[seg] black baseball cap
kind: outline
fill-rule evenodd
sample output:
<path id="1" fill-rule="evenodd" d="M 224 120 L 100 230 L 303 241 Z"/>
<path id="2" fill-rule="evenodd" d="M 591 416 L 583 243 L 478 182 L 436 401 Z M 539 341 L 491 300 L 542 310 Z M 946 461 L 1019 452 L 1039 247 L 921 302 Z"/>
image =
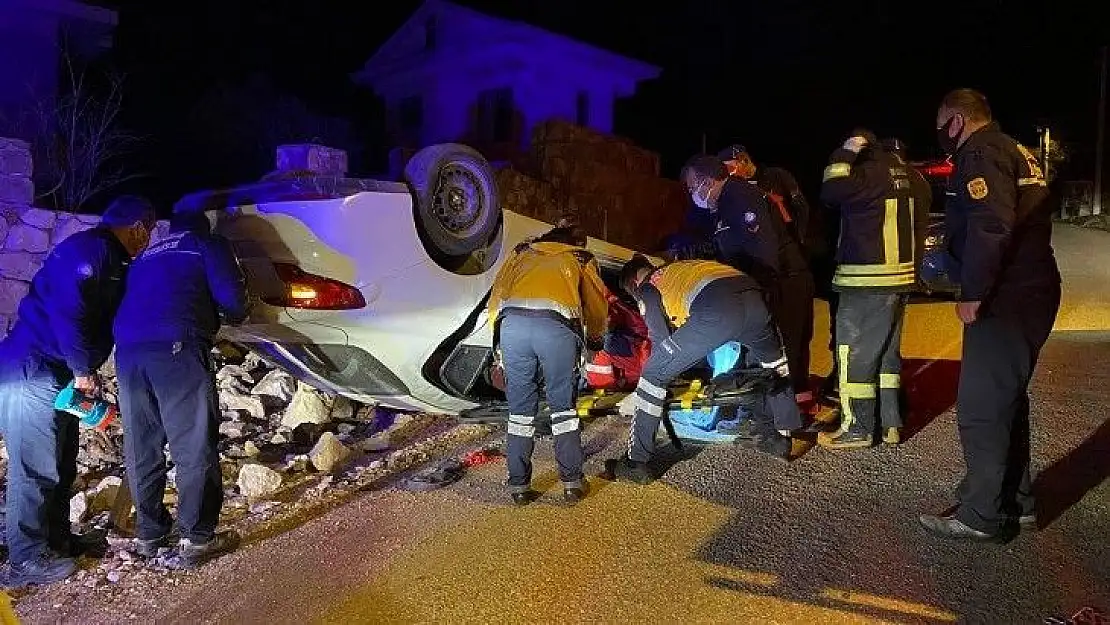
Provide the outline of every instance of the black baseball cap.
<path id="1" fill-rule="evenodd" d="M 717 157 L 723 161 L 736 160 L 740 155 L 748 153 L 746 147 L 740 144 L 733 144 L 719 152 Z"/>

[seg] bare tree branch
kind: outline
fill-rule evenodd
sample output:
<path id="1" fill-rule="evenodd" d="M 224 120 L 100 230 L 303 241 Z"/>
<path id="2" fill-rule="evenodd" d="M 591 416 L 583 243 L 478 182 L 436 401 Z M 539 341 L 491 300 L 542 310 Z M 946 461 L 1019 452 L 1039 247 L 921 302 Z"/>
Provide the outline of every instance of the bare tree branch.
<path id="1" fill-rule="evenodd" d="M 40 199 L 49 199 L 59 210 L 78 211 L 91 199 L 141 175 L 130 171 L 121 162 L 122 158 L 134 152 L 141 143 L 141 138 L 124 130 L 119 124 L 124 92 L 124 76 L 110 73 L 103 76 L 105 83 L 99 90 L 92 86 L 85 69 L 77 67 L 68 51 L 62 50 L 63 90 L 53 98 L 40 98 L 25 111 L 24 123 L 30 126 L 28 134 L 32 137 L 36 154 L 36 173 Z"/>

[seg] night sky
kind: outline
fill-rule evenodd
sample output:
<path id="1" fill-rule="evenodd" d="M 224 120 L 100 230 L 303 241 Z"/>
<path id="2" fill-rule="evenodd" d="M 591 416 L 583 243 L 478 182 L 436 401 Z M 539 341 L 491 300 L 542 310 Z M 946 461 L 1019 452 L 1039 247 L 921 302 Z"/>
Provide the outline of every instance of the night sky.
<path id="1" fill-rule="evenodd" d="M 1066 178 L 1092 179 L 1098 94 L 1099 43 L 1106 42 L 1105 29 L 1064 1 L 1036 5 L 995 0 L 923 3 L 882 0 L 833 2 L 711 0 L 649 3 L 581 1 L 462 0 L 458 3 L 503 17 L 518 19 L 664 67 L 662 79 L 643 85 L 637 97 L 617 105 L 616 132 L 663 154 L 664 175 L 674 177 L 683 160 L 700 149 L 703 131 L 711 152 L 735 141 L 746 144 L 758 162 L 788 167 L 809 188 L 816 186 L 827 155 L 855 125 L 904 138 L 913 157 L 935 155 L 933 120 L 938 100 L 952 87 L 971 86 L 986 92 L 1004 129 L 1035 146 L 1037 123 L 1048 123 L 1073 154 Z M 220 125 L 197 113 L 197 101 L 218 86 L 240 83 L 252 75 L 268 77 L 275 89 L 297 96 L 315 112 L 350 119 L 367 150 L 351 159 L 355 174 L 384 170 L 381 105 L 371 94 L 352 85 L 348 78 L 421 3 L 413 0 L 367 3 L 326 0 L 198 0 L 172 3 L 141 0 L 96 3 L 117 6 L 121 17 L 111 61 L 129 76 L 125 122 L 148 139 L 139 161 L 149 175 L 131 188 L 166 204 L 192 190 L 254 180 L 266 172 L 258 164 L 212 157 L 203 127 Z M 591 14 L 600 4 L 614 7 L 608 13 Z"/>

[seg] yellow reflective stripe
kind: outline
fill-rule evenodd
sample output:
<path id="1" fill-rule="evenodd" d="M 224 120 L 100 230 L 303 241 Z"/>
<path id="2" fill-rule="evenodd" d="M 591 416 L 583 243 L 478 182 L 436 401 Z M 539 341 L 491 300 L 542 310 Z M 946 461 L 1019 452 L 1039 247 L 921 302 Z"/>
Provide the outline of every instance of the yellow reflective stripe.
<path id="1" fill-rule="evenodd" d="M 837 286 L 852 287 L 892 287 L 910 285 L 915 283 L 913 273 L 893 275 L 861 276 L 846 276 L 838 273 L 833 280 L 833 284 Z"/>
<path id="2" fill-rule="evenodd" d="M 909 232 L 912 236 L 916 233 L 915 214 L 915 205 L 913 197 L 909 197 L 908 200 L 909 213 L 908 211 L 909 223 Z M 916 264 L 919 259 L 917 258 L 915 245 L 911 245 L 911 258 L 915 259 L 913 263 L 916 270 Z"/>
<path id="3" fill-rule="evenodd" d="M 914 263 L 910 262 L 905 263 L 885 264 L 845 264 L 837 266 L 837 273 L 845 275 L 887 275 L 905 273 L 914 271 L 915 267 Z"/>
<path id="4" fill-rule="evenodd" d="M 847 431 L 853 422 L 854 418 L 849 398 L 843 395 L 843 390 L 848 384 L 848 364 L 850 349 L 849 345 L 837 345 L 838 371 L 838 380 L 841 391 L 841 422 L 839 427 L 840 431 Z"/>
<path id="5" fill-rule="evenodd" d="M 883 237 L 885 264 L 891 264 L 898 263 L 899 259 L 898 205 L 898 200 L 895 198 L 887 198 L 885 201 L 885 211 L 883 225 Z"/>
<path id="6" fill-rule="evenodd" d="M 1046 180 L 1039 178 L 1018 178 L 1018 186 L 1047 186 Z"/>
<path id="7" fill-rule="evenodd" d="M 882 389 L 895 389 L 900 388 L 900 383 L 901 379 L 899 373 L 880 373 L 879 380 L 879 387 Z"/>
<path id="8" fill-rule="evenodd" d="M 837 162 L 839 163 L 832 163 L 825 168 L 823 175 L 823 182 L 832 179 L 850 176 L 851 168 L 850 163 Z"/>

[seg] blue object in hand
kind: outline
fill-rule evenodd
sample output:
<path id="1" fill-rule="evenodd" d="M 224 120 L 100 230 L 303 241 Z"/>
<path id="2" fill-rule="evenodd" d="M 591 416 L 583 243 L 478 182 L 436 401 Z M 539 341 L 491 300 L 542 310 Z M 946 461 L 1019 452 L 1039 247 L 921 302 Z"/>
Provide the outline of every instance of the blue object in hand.
<path id="1" fill-rule="evenodd" d="M 66 412 L 79 418 L 81 425 L 87 428 L 106 429 L 119 413 L 116 405 L 103 399 L 90 397 L 75 388 L 72 381 L 57 395 L 54 405 L 55 410 Z"/>

